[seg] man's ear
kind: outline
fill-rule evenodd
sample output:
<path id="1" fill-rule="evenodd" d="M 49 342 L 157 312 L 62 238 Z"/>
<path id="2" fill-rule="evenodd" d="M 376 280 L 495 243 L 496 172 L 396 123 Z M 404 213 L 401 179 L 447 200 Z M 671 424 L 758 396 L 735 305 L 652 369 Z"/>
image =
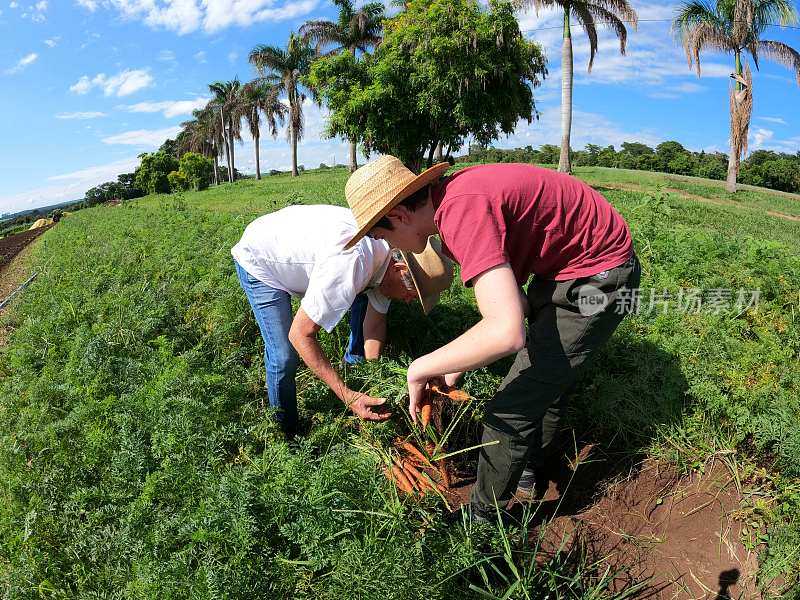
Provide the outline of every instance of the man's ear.
<path id="1" fill-rule="evenodd" d="M 393 223 L 398 222 L 403 224 L 407 224 L 409 220 L 409 210 L 406 206 L 398 205 L 389 211 L 385 216 Z"/>

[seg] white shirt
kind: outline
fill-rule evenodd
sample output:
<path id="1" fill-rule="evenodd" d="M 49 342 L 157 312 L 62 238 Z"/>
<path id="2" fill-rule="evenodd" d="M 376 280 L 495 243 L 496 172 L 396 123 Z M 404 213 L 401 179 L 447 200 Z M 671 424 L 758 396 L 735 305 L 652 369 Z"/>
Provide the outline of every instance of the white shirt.
<path id="1" fill-rule="evenodd" d="M 302 298 L 301 306 L 312 321 L 330 333 L 349 309 L 358 294 L 365 291 L 372 307 L 383 315 L 388 312 L 390 301 L 378 291 L 377 287 L 381 282 L 389 265 L 390 247 L 386 242 L 366 237 L 346 252 L 343 248 L 358 230 L 350 209 L 327 205 L 299 205 L 289 207 L 260 217 L 248 225 L 240 241 L 231 251 L 233 258 L 251 275 L 267 285 Z"/>

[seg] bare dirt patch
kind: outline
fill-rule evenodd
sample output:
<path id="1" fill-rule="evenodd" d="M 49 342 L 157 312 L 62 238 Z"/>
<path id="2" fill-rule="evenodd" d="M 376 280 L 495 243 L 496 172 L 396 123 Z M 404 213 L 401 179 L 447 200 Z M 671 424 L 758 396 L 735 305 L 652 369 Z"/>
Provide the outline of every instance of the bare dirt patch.
<path id="1" fill-rule="evenodd" d="M 756 583 L 758 563 L 756 554 L 747 550 L 740 541 L 741 525 L 734 517 L 741 504 L 741 497 L 727 469 L 720 465 L 711 465 L 706 473 L 678 477 L 673 468 L 649 461 L 634 477 L 609 486 L 596 503 L 582 512 L 555 517 L 548 526 L 547 538 L 552 549 L 557 549 L 561 543 L 578 544 L 592 557 L 605 558 L 619 574 L 617 584 L 620 588 L 647 580 L 647 586 L 637 598 L 680 599 L 761 598 Z M 542 504 L 557 503 L 561 500 L 559 492 L 551 485 Z"/>
<path id="2" fill-rule="evenodd" d="M 28 268 L 28 257 L 32 249 L 29 244 L 16 252 L 14 258 L 8 262 L 4 261 L 0 264 L 0 302 L 9 297 L 30 275 Z M 10 333 L 9 327 L 3 322 L 2 315 L 9 307 L 0 309 L 0 346 L 3 346 L 6 342 Z"/>
<path id="3" fill-rule="evenodd" d="M 592 561 L 604 561 L 617 575 L 615 586 L 619 591 L 645 581 L 645 587 L 634 598 L 660 600 L 717 600 L 737 598 L 761 599 L 756 580 L 758 565 L 757 555 L 747 550 L 740 541 L 742 526 L 735 518 L 741 506 L 742 497 L 726 467 L 719 463 L 710 463 L 704 473 L 679 476 L 673 467 L 651 460 L 637 466 L 604 455 L 596 445 L 585 444 L 573 459 L 564 458 L 542 482 L 543 493 L 528 506 L 535 511 L 534 524 L 538 523 L 534 535 L 543 535 L 542 557 L 578 548 Z M 457 487 L 462 503 L 468 503 L 473 481 L 464 481 Z M 525 502 L 516 498 L 509 507 L 510 514 L 519 517 Z"/>

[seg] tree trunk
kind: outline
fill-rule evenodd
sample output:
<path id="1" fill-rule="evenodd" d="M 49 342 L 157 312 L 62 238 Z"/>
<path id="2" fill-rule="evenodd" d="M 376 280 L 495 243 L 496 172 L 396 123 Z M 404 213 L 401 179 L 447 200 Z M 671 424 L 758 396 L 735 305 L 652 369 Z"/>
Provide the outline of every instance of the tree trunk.
<path id="1" fill-rule="evenodd" d="M 358 169 L 357 156 L 357 146 L 355 142 L 350 141 L 349 146 L 349 152 L 350 160 L 349 169 L 351 173 Z"/>
<path id="2" fill-rule="evenodd" d="M 292 177 L 298 177 L 299 175 L 297 160 L 297 139 L 296 128 L 293 122 L 291 125 L 291 132 L 290 132 L 292 151 Z"/>
<path id="3" fill-rule="evenodd" d="M 355 141 L 350 140 L 349 152 L 350 160 L 349 169 L 352 174 L 358 168 L 357 159 L 357 146 Z M 351 46 L 349 50 L 354 58 L 356 58 L 357 50 L 356 46 Z"/>
<path id="4" fill-rule="evenodd" d="M 737 190 L 737 184 L 740 156 L 740 149 L 735 147 L 733 142 L 734 136 L 733 132 L 735 116 L 734 112 L 736 104 L 732 104 L 730 117 L 731 129 L 731 145 L 729 159 L 728 172 L 726 184 L 726 191 L 734 194 Z M 742 63 L 740 54 L 737 51 L 735 55 L 736 63 L 736 73 L 741 77 L 743 73 Z M 742 85 L 738 81 L 736 84 L 736 91 L 742 91 Z"/>
<path id="5" fill-rule="evenodd" d="M 570 12 L 567 8 L 564 12 L 564 28 L 562 50 L 562 98 L 561 113 L 562 135 L 559 165 L 558 171 L 564 173 L 571 173 L 570 141 L 571 137 L 572 111 L 573 73 L 573 52 L 570 25 Z"/>
<path id="6" fill-rule="evenodd" d="M 229 132 L 230 141 L 230 150 L 231 162 L 230 181 L 233 182 L 235 181 L 235 149 L 234 147 L 235 141 L 233 133 L 233 127 L 231 122 L 230 133 Z"/>
<path id="7" fill-rule="evenodd" d="M 257 131 L 254 137 L 255 155 L 256 177 L 257 180 L 261 180 L 260 159 L 260 151 L 259 146 L 260 136 Z"/>
<path id="8" fill-rule="evenodd" d="M 219 174 L 218 155 L 216 151 L 214 151 L 213 159 L 214 167 L 214 181 L 215 185 L 219 185 L 220 181 Z"/>
<path id="9" fill-rule="evenodd" d="M 442 142 L 440 141 L 436 146 L 434 156 L 434 162 L 439 163 L 443 162 L 443 151 Z"/>

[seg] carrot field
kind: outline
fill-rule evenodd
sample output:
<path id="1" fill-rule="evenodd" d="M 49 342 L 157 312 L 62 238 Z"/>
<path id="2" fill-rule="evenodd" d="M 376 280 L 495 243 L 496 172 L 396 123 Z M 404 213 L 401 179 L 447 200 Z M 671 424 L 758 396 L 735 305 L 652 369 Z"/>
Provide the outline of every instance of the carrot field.
<path id="1" fill-rule="evenodd" d="M 44 234 L 24 261 L 39 277 L 0 318 L 11 333 L 0 355 L 0 589 L 4 598 L 536 598 L 621 598 L 641 596 L 652 581 L 619 582 L 626 566 L 575 543 L 544 552 L 548 521 L 529 508 L 524 527 L 479 526 L 450 516 L 440 496 L 405 497 L 381 474 L 378 447 L 405 432 L 403 370 L 411 360 L 451 340 L 479 318 L 472 293 L 455 283 L 428 318 L 416 304 L 390 310 L 387 356 L 377 363 L 345 369 L 341 362 L 349 333 L 344 323 L 321 341 L 353 387 L 390 398 L 399 417 L 385 424 L 360 424 L 306 368 L 298 376 L 302 435 L 287 443 L 265 413 L 263 346 L 228 252 L 252 218 L 293 203 L 343 203 L 346 169 L 330 169 L 227 184 L 201 192 L 160 196 L 79 211 Z M 800 598 L 800 256 L 798 210 L 800 199 L 749 190 L 734 199 L 709 181 L 670 181 L 653 174 L 577 169 L 627 218 L 644 271 L 639 313 L 628 317 L 572 395 L 565 451 L 575 474 L 601 472 L 583 500 L 586 509 L 607 486 L 636 476 L 644 461 L 656 461 L 684 477 L 723 467 L 736 493 L 737 542 L 758 556 L 756 582 L 764 595 Z M 460 447 L 476 442 L 482 400 L 490 397 L 509 365 L 505 362 L 466 375 L 463 387 L 475 398 L 459 432 Z M 466 482 L 473 454 L 465 452 L 458 461 Z M 574 458 L 584 446 L 594 448 L 588 460 Z"/>

